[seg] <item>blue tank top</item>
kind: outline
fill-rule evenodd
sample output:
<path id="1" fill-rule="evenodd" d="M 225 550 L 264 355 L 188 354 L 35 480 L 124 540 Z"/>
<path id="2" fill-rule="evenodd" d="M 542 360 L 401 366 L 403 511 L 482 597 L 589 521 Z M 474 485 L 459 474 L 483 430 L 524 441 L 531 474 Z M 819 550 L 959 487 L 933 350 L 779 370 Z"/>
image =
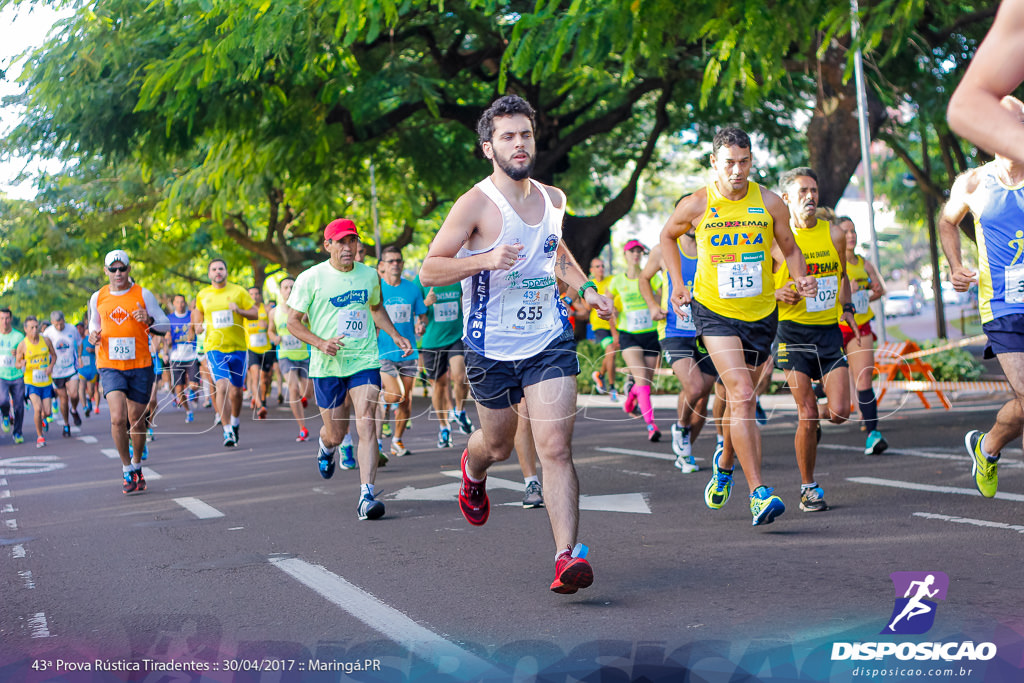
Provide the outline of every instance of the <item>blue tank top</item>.
<path id="1" fill-rule="evenodd" d="M 979 220 L 982 229 L 976 233 L 979 252 L 979 304 L 983 323 L 1013 313 L 1024 313 L 1024 230 L 1024 184 L 1009 188 L 999 180 L 995 164 L 988 164 L 983 169 L 981 206 L 983 207 Z"/>
<path id="2" fill-rule="evenodd" d="M 184 315 L 180 316 L 172 312 L 167 315 L 170 325 L 170 335 L 171 349 L 169 360 L 177 362 L 189 362 L 197 358 L 196 339 L 187 342 L 186 338 L 191 322 L 191 311 L 187 311 Z"/>
<path id="3" fill-rule="evenodd" d="M 665 278 L 668 282 L 666 289 L 666 297 L 663 303 L 666 313 L 666 321 L 664 337 L 684 337 L 691 338 L 697 336 L 691 314 L 685 319 L 680 318 L 671 304 L 672 290 L 671 278 Z M 691 259 L 679 249 L 684 283 L 692 292 L 697 266 L 697 258 Z M 684 311 L 689 313 L 690 305 L 684 306 Z"/>
<path id="4" fill-rule="evenodd" d="M 82 362 L 82 367 L 78 370 L 95 370 L 96 358 L 96 353 L 95 346 L 89 342 L 86 336 L 83 341 L 81 360 Z"/>

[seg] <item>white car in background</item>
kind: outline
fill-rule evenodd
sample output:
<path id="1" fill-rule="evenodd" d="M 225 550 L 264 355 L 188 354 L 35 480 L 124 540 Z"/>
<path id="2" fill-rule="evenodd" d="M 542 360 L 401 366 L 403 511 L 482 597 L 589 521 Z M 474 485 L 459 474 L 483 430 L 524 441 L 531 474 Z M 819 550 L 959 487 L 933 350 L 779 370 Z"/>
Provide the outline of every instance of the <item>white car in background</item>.
<path id="1" fill-rule="evenodd" d="M 886 317 L 907 316 L 914 316 L 919 312 L 918 303 L 911 290 L 892 290 L 885 296 L 884 307 Z"/>

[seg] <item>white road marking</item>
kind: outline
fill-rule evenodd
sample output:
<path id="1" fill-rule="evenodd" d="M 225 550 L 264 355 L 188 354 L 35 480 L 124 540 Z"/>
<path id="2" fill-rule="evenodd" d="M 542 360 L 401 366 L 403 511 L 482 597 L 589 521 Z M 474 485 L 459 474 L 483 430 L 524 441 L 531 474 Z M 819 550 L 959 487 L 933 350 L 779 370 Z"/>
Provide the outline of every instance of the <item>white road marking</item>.
<path id="1" fill-rule="evenodd" d="M 439 673 L 446 673 L 453 677 L 471 679 L 496 674 L 491 664 L 420 625 L 401 612 L 389 606 L 370 594 L 320 566 L 295 558 L 270 557 L 269 562 L 368 626 L 407 649 L 414 655 L 430 662 L 437 667 Z"/>
<path id="2" fill-rule="evenodd" d="M 64 468 L 66 464 L 60 463 L 57 455 L 39 455 L 35 456 L 25 456 L 0 460 L 0 475 L 36 474 L 50 472 Z"/>
<path id="3" fill-rule="evenodd" d="M 93 444 L 99 442 L 95 436 L 87 435 L 84 436 L 80 436 L 76 438 L 86 444 Z"/>
<path id="4" fill-rule="evenodd" d="M 18 572 L 24 583 L 26 589 L 30 589 L 30 590 L 35 588 L 35 584 L 30 570 L 23 570 Z"/>
<path id="5" fill-rule="evenodd" d="M 48 629 L 47 619 L 44 612 L 40 612 L 28 618 L 28 624 L 30 631 L 31 638 L 45 638 L 51 635 Z"/>
<path id="6" fill-rule="evenodd" d="M 0 478 L 0 486 L 7 486 L 8 484 L 7 480 L 4 478 Z"/>
<path id="7" fill-rule="evenodd" d="M 106 448 L 100 450 L 106 457 L 113 459 L 119 459 L 120 457 L 119 452 L 115 449 Z"/>
<path id="8" fill-rule="evenodd" d="M 4 504 L 4 506 L 0 509 L 0 513 L 11 513 L 15 512 L 15 508 L 10 504 Z"/>
<path id="9" fill-rule="evenodd" d="M 607 447 L 598 447 L 593 450 L 604 452 L 638 456 L 670 461 L 674 461 L 677 456 L 668 454 L 645 451 Z"/>
<path id="10" fill-rule="evenodd" d="M 21 559 L 26 557 L 26 550 L 22 544 L 14 544 L 11 549 L 11 553 L 12 559 Z"/>
<path id="11" fill-rule="evenodd" d="M 448 501 L 456 499 L 461 485 L 457 483 L 451 483 L 420 489 L 409 486 L 403 488 L 394 493 L 390 498 L 396 500 L 409 501 L 413 500 L 424 501 Z"/>
<path id="12" fill-rule="evenodd" d="M 16 531 L 18 527 L 16 519 L 8 519 L 4 521 L 7 528 L 13 531 Z"/>
<path id="13" fill-rule="evenodd" d="M 579 501 L 580 510 L 630 513 L 651 514 L 651 510 L 648 504 L 646 495 L 642 493 L 627 493 L 625 494 L 597 495 L 581 495 Z"/>
<path id="14" fill-rule="evenodd" d="M 580 510 L 650 514 L 651 512 L 646 500 L 646 495 L 642 493 L 628 493 L 623 494 L 588 496 L 580 495 Z M 391 500 L 444 501 L 452 501 L 457 499 L 461 484 L 451 483 L 425 488 L 405 487 L 392 494 Z M 487 476 L 487 490 L 503 489 L 522 492 L 526 484 L 491 476 Z M 443 475 L 461 478 L 461 471 L 443 471 Z M 516 502 L 507 505 L 521 505 Z"/>
<path id="15" fill-rule="evenodd" d="M 961 517 L 952 516 L 934 513 L 916 512 L 912 515 L 928 519 L 933 519 L 951 522 L 952 523 L 967 524 L 984 527 L 1005 529 L 1015 531 L 1024 535 L 1024 526 L 1020 525 L 1012 525 L 1000 522 Z"/>
<path id="16" fill-rule="evenodd" d="M 964 495 L 981 496 L 977 489 L 940 486 L 893 480 L 889 480 L 871 477 L 853 477 L 846 480 L 857 483 L 931 492 Z M 997 492 L 994 498 L 1020 502 L 1024 501 L 1024 495 L 1020 494 Z"/>
<path id="17" fill-rule="evenodd" d="M 514 481 L 492 476 L 488 476 L 486 480 L 488 490 L 504 489 L 509 490 L 521 491 L 525 489 L 525 483 L 520 481 Z M 441 472 L 443 475 L 461 480 L 462 475 L 460 470 L 449 470 Z"/>
<path id="18" fill-rule="evenodd" d="M 12 495 L 11 494 L 9 489 L 4 489 L 0 490 L 0 498 L 8 498 Z"/>
<path id="19" fill-rule="evenodd" d="M 174 502 L 192 513 L 200 519 L 207 519 L 223 517 L 223 513 L 197 498 L 191 497 L 185 497 L 181 498 L 175 498 Z"/>
<path id="20" fill-rule="evenodd" d="M 869 456 L 883 458 L 889 455 L 905 455 L 924 458 L 970 462 L 968 455 L 962 449 L 954 453 L 942 452 L 937 449 L 909 449 L 889 448 L 880 456 Z M 863 453 L 863 448 L 834 444 L 819 444 L 818 449 L 837 450 L 851 452 Z M 1024 462 L 1004 457 L 1000 460 L 1000 468 L 1024 468 Z"/>
<path id="21" fill-rule="evenodd" d="M 151 469 L 147 467 L 143 467 L 142 469 L 144 477 L 147 479 L 157 480 L 162 478 L 162 475 Z"/>

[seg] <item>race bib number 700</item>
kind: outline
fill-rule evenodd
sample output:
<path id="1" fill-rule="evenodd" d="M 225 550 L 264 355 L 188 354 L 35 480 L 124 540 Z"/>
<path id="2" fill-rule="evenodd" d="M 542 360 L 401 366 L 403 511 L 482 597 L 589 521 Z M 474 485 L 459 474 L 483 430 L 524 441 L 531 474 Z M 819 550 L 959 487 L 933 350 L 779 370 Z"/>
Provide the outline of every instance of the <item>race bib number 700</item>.
<path id="1" fill-rule="evenodd" d="M 356 339 L 365 339 L 368 335 L 368 318 L 366 310 L 354 310 L 342 309 L 338 315 L 338 335 Z"/>

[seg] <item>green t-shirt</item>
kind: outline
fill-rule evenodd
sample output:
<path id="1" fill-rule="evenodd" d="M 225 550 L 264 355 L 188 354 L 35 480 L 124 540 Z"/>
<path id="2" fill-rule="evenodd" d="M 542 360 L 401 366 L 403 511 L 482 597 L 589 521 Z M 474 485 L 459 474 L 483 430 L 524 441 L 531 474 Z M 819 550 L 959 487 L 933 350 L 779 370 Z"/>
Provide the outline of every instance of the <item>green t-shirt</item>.
<path id="1" fill-rule="evenodd" d="M 0 379 L 12 381 L 23 378 L 23 371 L 19 370 L 15 365 L 15 353 L 17 347 L 25 335 L 18 330 L 12 328 L 11 332 L 7 334 L 0 334 Z"/>
<path id="2" fill-rule="evenodd" d="M 311 347 L 310 377 L 347 377 L 361 371 L 380 367 L 376 329 L 369 306 L 379 304 L 381 300 L 379 277 L 374 269 L 356 262 L 350 272 L 338 271 L 327 261 L 310 268 L 297 276 L 287 306 L 308 315 L 310 331 L 324 339 L 345 335 L 344 346 L 334 357 L 328 356 L 315 347 Z"/>
<path id="3" fill-rule="evenodd" d="M 295 337 L 288 331 L 286 305 L 277 305 L 273 312 L 276 331 L 281 340 L 278 346 L 278 357 L 293 361 L 307 360 L 310 356 L 309 346 Z"/>
<path id="4" fill-rule="evenodd" d="M 420 289 L 425 299 L 432 288 L 436 297 L 435 303 L 427 308 L 427 322 L 425 331 L 420 340 L 420 346 L 424 349 L 437 349 L 446 347 L 462 338 L 463 330 L 462 290 L 461 283 L 438 287 L 425 287 L 420 283 L 418 274 L 414 282 Z"/>
<path id="5" fill-rule="evenodd" d="M 613 297 L 617 311 L 617 330 L 635 334 L 655 331 L 657 326 L 652 319 L 646 302 L 639 291 L 638 279 L 630 279 L 622 272 L 613 277 L 606 291 L 607 295 Z M 656 291 L 662 284 L 662 275 L 660 270 L 651 281 L 652 289 Z"/>

